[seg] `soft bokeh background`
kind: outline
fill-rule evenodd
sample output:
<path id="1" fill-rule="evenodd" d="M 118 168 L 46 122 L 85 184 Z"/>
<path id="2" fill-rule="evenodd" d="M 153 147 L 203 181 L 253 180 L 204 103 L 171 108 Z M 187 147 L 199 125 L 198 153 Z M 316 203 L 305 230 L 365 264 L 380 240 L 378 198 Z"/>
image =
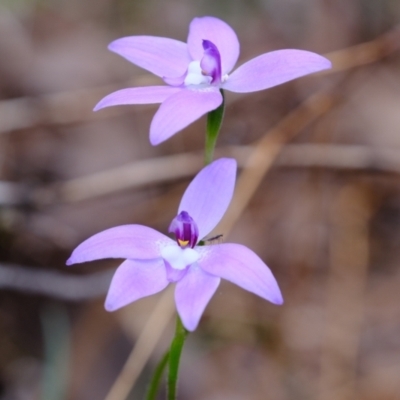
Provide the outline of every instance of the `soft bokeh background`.
<path id="1" fill-rule="evenodd" d="M 165 232 L 186 186 L 200 165 L 205 123 L 204 118 L 156 148 L 149 145 L 148 128 L 156 106 L 126 106 L 92 113 L 93 106 L 104 95 L 121 87 L 157 84 L 157 79 L 107 50 L 109 41 L 125 35 L 146 34 L 186 39 L 188 24 L 194 16 L 213 15 L 222 18 L 236 30 L 241 44 L 240 64 L 261 53 L 280 48 L 301 48 L 325 54 L 334 61 L 334 71 L 305 78 L 265 91 L 247 95 L 227 94 L 226 116 L 218 145 L 221 155 L 235 154 L 251 181 L 263 167 L 262 181 L 238 219 L 229 214 L 225 225 L 234 228 L 223 240 L 243 243 L 258 253 L 272 269 L 282 289 L 286 303 L 278 308 L 224 281 L 208 307 L 197 331 L 189 337 L 183 356 L 179 398 L 195 400 L 253 399 L 292 400 L 400 399 L 400 127 L 400 30 L 400 2 L 396 0 L 192 0 L 0 0 L 0 288 L 0 398 L 6 400 L 67 400 L 105 399 L 145 326 L 149 327 L 138 343 L 151 356 L 133 354 L 130 359 L 133 370 L 125 369 L 128 380 L 140 373 L 129 399 L 141 399 L 154 364 L 169 344 L 173 328 L 169 296 L 147 298 L 111 315 L 103 310 L 103 300 L 116 261 L 105 261 L 65 268 L 65 261 L 74 247 L 93 233 L 120 224 L 141 223 Z M 255 169 L 246 169 L 246 160 L 255 148 L 262 152 Z M 243 205 L 247 191 L 238 184 L 235 201 Z M 193 151 L 193 163 L 179 156 Z M 121 396 L 113 395 L 107 400 L 123 400 Z"/>

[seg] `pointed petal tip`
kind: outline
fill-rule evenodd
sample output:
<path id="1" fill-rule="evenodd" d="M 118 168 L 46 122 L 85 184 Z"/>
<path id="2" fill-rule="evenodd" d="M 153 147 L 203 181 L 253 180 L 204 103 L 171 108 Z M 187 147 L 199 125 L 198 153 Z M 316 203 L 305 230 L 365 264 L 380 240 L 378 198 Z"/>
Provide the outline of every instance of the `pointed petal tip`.
<path id="1" fill-rule="evenodd" d="M 152 146 L 156 146 L 160 144 L 166 140 L 166 139 L 161 138 L 159 137 L 155 137 L 154 133 L 153 135 L 151 130 L 149 136 L 150 143 Z"/>
<path id="2" fill-rule="evenodd" d="M 280 292 L 275 296 L 275 297 L 271 299 L 271 302 L 276 305 L 280 306 L 284 304 L 284 300 Z"/>
<path id="3" fill-rule="evenodd" d="M 72 260 L 72 256 L 66 261 L 66 265 L 69 266 L 74 264 L 75 263 L 73 259 Z"/>
<path id="4" fill-rule="evenodd" d="M 107 107 L 107 102 L 104 100 L 106 99 L 110 96 L 108 95 L 104 97 L 94 106 L 93 111 L 95 112 L 100 110 L 106 107 Z"/>
<path id="5" fill-rule="evenodd" d="M 281 291 L 275 278 L 274 277 L 272 282 L 270 282 L 271 284 L 261 297 L 275 305 L 280 306 L 284 304 L 284 300 Z"/>
<path id="6" fill-rule="evenodd" d="M 117 44 L 118 44 L 119 41 L 120 43 L 121 38 L 114 40 L 108 44 L 107 48 L 109 51 L 113 51 L 114 53 Z"/>
<path id="7" fill-rule="evenodd" d="M 93 109 L 93 112 L 95 112 L 103 108 L 102 103 L 101 105 L 102 101 L 101 101 L 97 103 Z"/>
<path id="8" fill-rule="evenodd" d="M 113 312 L 115 311 L 120 307 L 116 307 L 107 297 L 104 304 L 105 311 L 106 310 L 108 312 Z"/>
<path id="9" fill-rule="evenodd" d="M 199 322 L 198 322 L 195 324 L 189 321 L 184 321 L 181 316 L 182 322 L 182 323 L 187 331 L 191 332 L 195 331 L 198 326 Z"/>
<path id="10" fill-rule="evenodd" d="M 321 70 L 330 69 L 333 67 L 332 63 L 328 58 L 321 56 L 320 57 L 320 66 Z"/>

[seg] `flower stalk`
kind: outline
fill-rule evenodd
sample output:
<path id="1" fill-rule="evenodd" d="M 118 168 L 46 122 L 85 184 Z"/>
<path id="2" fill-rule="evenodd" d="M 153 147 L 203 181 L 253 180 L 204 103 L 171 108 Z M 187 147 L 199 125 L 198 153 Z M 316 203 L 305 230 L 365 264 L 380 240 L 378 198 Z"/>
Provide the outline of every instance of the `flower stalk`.
<path id="1" fill-rule="evenodd" d="M 168 373 L 167 396 L 167 400 L 177 400 L 177 388 L 180 359 L 185 341 L 185 340 L 189 332 L 185 329 L 179 316 L 177 316 L 175 335 L 171 344 L 169 355 L 169 368 Z"/>
<path id="2" fill-rule="evenodd" d="M 213 110 L 208 113 L 207 120 L 206 136 L 205 145 L 205 165 L 212 163 L 214 151 L 216 144 L 217 140 L 222 123 L 224 115 L 225 107 L 225 98 L 223 90 L 220 90 L 223 100 L 220 106 L 214 110 Z"/>
<path id="3" fill-rule="evenodd" d="M 162 376 L 165 369 L 168 363 L 169 359 L 169 350 L 167 350 L 161 359 L 155 369 L 150 382 L 148 388 L 146 395 L 145 400 L 155 400 L 157 396 Z"/>

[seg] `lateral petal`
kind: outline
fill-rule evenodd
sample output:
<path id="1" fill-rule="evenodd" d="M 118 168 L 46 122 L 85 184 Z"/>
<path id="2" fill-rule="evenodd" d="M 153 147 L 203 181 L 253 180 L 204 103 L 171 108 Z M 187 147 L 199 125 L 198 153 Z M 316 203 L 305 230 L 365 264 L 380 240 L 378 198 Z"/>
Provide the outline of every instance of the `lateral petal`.
<path id="1" fill-rule="evenodd" d="M 96 234 L 81 243 L 73 252 L 65 264 L 70 265 L 99 259 L 114 258 L 147 259 L 161 258 L 161 247 L 174 243 L 171 239 L 159 232 L 151 228 L 140 225 L 124 225 L 111 228 Z"/>
<path id="2" fill-rule="evenodd" d="M 213 162 L 201 170 L 195 177 L 189 185 L 184 194 L 180 203 L 178 213 L 185 210 L 191 216 L 197 225 L 199 232 L 199 239 L 204 238 L 207 234 L 211 232 L 222 218 L 228 207 L 232 198 L 234 190 L 236 175 L 237 164 L 235 160 L 230 158 L 222 158 Z"/>
<path id="3" fill-rule="evenodd" d="M 113 106 L 119 105 L 142 104 L 154 104 L 161 103 L 167 99 L 170 96 L 182 90 L 178 88 L 167 86 L 152 86 L 148 87 L 140 87 L 121 89 L 106 96 L 95 106 L 94 111 L 97 111 L 103 108 Z"/>
<path id="4" fill-rule="evenodd" d="M 108 48 L 136 65 L 147 70 L 160 77 L 166 76 L 171 77 L 181 76 L 186 70 L 191 60 L 187 47 L 187 44 L 180 41 L 168 38 L 152 36 L 131 36 L 118 39 L 109 44 Z"/>
<path id="5" fill-rule="evenodd" d="M 225 89 L 235 92 L 252 92 L 266 89 L 312 73 L 331 68 L 331 62 L 327 59 L 315 53 L 301 50 L 279 50 L 263 54 L 247 62 L 234 71 L 229 77 L 221 86 Z"/>
<path id="6" fill-rule="evenodd" d="M 239 42 L 236 34 L 232 28 L 225 22 L 215 17 L 205 16 L 207 17 L 194 18 L 191 23 L 189 28 L 188 43 L 189 52 L 194 60 L 201 60 L 204 52 L 203 45 L 203 40 L 209 40 L 217 47 L 221 57 L 221 65 L 222 75 L 230 72 L 236 63 L 239 56 L 240 48 Z"/>
<path id="7" fill-rule="evenodd" d="M 196 247 L 196 249 L 202 256 L 198 262 L 201 268 L 208 273 L 225 279 L 277 305 L 283 304 L 283 299 L 277 283 L 272 273 L 265 263 L 251 250 L 243 245 L 235 244 L 220 244 L 213 246 Z"/>
<path id="8" fill-rule="evenodd" d="M 130 303 L 139 299 L 159 292 L 165 288 L 169 283 L 166 277 L 166 273 L 164 263 L 161 258 L 156 260 L 126 260 L 117 269 L 112 279 L 105 303 L 105 309 L 108 311 L 114 311 Z"/>
<path id="9" fill-rule="evenodd" d="M 165 100 L 156 113 L 151 123 L 150 130 L 150 141 L 152 145 L 156 145 L 166 140 L 195 121 L 208 112 L 217 108 L 222 102 L 222 96 L 218 88 L 207 88 L 198 90 L 182 89 Z"/>
<path id="10" fill-rule="evenodd" d="M 220 278 L 215 276 L 210 275 L 202 270 L 197 264 L 192 264 L 184 277 L 176 284 L 175 295 L 175 299 L 178 313 L 182 320 L 183 324 L 187 330 L 192 331 L 196 329 L 205 308 L 219 286 Z"/>

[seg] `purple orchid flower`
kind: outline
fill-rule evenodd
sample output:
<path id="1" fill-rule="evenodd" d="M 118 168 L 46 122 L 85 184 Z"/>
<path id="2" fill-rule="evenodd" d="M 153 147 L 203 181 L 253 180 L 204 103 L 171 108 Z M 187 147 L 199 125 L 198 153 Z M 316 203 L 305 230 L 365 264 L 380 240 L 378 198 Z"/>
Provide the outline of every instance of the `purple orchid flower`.
<path id="1" fill-rule="evenodd" d="M 123 89 L 110 94 L 101 100 L 94 109 L 96 111 L 105 107 L 129 104 L 153 104 L 162 103 L 155 115 L 150 126 L 150 143 L 156 145 L 166 140 L 205 114 L 219 107 L 223 100 L 220 89 L 243 93 L 267 89 L 305 75 L 330 68 L 332 63 L 322 56 L 308 51 L 287 49 L 265 53 L 247 62 L 230 74 L 237 61 L 239 54 L 239 44 L 237 36 L 231 27 L 221 20 L 213 17 L 194 18 L 190 25 L 187 43 L 168 38 L 148 36 L 139 36 L 125 37 L 114 41 L 109 45 L 109 49 L 137 65 L 162 78 L 168 86 L 154 86 Z"/>
<path id="2" fill-rule="evenodd" d="M 175 299 L 178 312 L 185 327 L 190 331 L 195 330 L 206 306 L 218 287 L 221 277 L 275 304 L 283 304 L 282 296 L 276 281 L 270 270 L 258 256 L 248 248 L 239 244 L 223 243 L 211 245 L 199 245 L 200 240 L 208 235 L 222 218 L 231 200 L 234 190 L 236 171 L 236 163 L 234 159 L 223 158 L 216 161 L 201 170 L 186 189 L 180 204 L 177 215 L 173 220 L 168 230 L 175 235 L 176 241 L 151 228 L 140 225 L 127 225 L 111 228 L 92 236 L 77 247 L 67 262 L 67 265 L 107 258 L 126 258 L 114 274 L 105 303 L 106 310 L 113 311 L 134 301 L 161 291 L 170 283 L 176 282 Z"/>

